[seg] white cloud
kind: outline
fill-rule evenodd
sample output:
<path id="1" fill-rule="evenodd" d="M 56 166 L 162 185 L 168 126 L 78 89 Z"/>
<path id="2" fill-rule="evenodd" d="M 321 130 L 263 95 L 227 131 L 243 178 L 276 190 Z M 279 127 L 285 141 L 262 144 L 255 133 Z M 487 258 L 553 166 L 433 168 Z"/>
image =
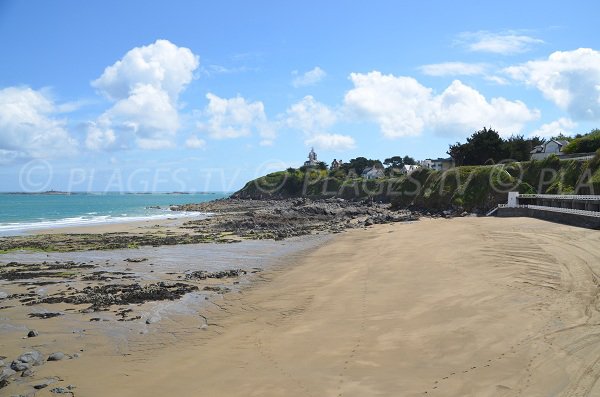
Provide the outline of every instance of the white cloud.
<path id="1" fill-rule="evenodd" d="M 289 127 L 303 131 L 305 134 L 310 135 L 322 132 L 336 122 L 337 118 L 336 113 L 327 106 L 315 100 L 312 96 L 308 95 L 298 102 L 292 105 L 287 109 L 285 117 L 285 124 Z"/>
<path id="2" fill-rule="evenodd" d="M 522 101 L 511 101 L 504 98 L 493 98 L 489 101 L 476 90 L 456 80 L 439 95 L 434 95 L 433 90 L 422 85 L 416 80 L 410 77 L 389 75 L 384 75 L 377 71 L 366 74 L 352 73 L 350 78 L 355 86 L 345 95 L 345 104 L 349 111 L 378 123 L 385 137 L 392 138 L 420 135 L 424 129 L 428 128 L 445 135 L 466 135 L 484 126 L 490 126 L 507 135 L 520 132 L 525 124 L 540 117 L 538 110 L 530 110 Z"/>
<path id="3" fill-rule="evenodd" d="M 491 126 L 501 134 L 507 136 L 521 132 L 525 123 L 539 118 L 539 111 L 529 109 L 522 101 L 511 101 L 501 97 L 488 100 L 479 92 L 455 79 L 443 93 L 433 98 L 432 102 L 431 123 L 435 131 L 441 134 L 448 132 L 452 134 L 469 133 L 484 126 Z"/>
<path id="4" fill-rule="evenodd" d="M 113 130 L 109 128 L 104 128 L 96 123 L 90 122 L 87 129 L 87 135 L 85 140 L 85 144 L 88 149 L 97 150 L 104 150 L 114 148 L 116 145 L 117 138 Z"/>
<path id="5" fill-rule="evenodd" d="M 300 75 L 297 70 L 291 73 L 295 76 L 292 82 L 292 85 L 297 88 L 300 87 L 314 85 L 321 81 L 326 76 L 326 72 L 322 69 L 317 66 L 315 68 Z"/>
<path id="6" fill-rule="evenodd" d="M 577 123 L 568 118 L 560 118 L 556 120 L 549 123 L 544 124 L 534 131 L 530 133 L 530 136 L 536 136 L 548 138 L 561 134 L 568 135 L 573 135 L 572 129 L 576 127 Z"/>
<path id="7" fill-rule="evenodd" d="M 66 121 L 54 117 L 59 108 L 49 96 L 42 91 L 37 91 L 27 87 L 9 87 L 0 90 L 0 162 L 7 163 L 17 159 L 38 158 L 48 158 L 74 154 L 77 149 L 77 141 L 70 136 L 66 128 Z"/>
<path id="8" fill-rule="evenodd" d="M 167 93 L 170 98 L 177 98 L 178 94 L 193 80 L 193 72 L 199 65 L 198 57 L 187 48 L 177 46 L 167 40 L 157 40 L 156 42 L 147 46 L 137 47 L 127 52 L 123 58 L 105 69 L 101 77 L 92 82 L 92 86 L 96 87 L 104 94 L 114 100 L 127 98 L 132 90 L 141 85 L 150 85 Z"/>
<path id="9" fill-rule="evenodd" d="M 336 112 L 325 105 L 315 100 L 312 96 L 308 95 L 298 102 L 290 106 L 287 110 L 282 121 L 287 127 L 301 131 L 305 137 L 305 144 L 309 146 L 314 146 L 319 149 L 328 150 L 347 150 L 356 147 L 354 137 L 344 135 L 328 133 L 327 130 L 336 123 L 339 117 Z"/>
<path id="10" fill-rule="evenodd" d="M 203 149 L 206 145 L 206 141 L 197 137 L 198 136 L 191 136 L 186 140 L 185 145 L 186 147 L 192 149 Z"/>
<path id="11" fill-rule="evenodd" d="M 327 150 L 332 150 L 341 151 L 348 150 L 352 149 L 356 147 L 356 143 L 353 137 L 344 135 L 336 134 L 317 134 L 305 140 L 305 144 L 309 146 L 314 146 L 320 149 Z"/>
<path id="12" fill-rule="evenodd" d="M 263 103 L 259 101 L 253 102 L 248 102 L 245 98 L 238 96 L 231 98 L 221 98 L 209 92 L 206 96 L 209 102 L 204 112 L 208 118 L 207 122 L 198 124 L 199 129 L 206 131 L 212 138 L 219 139 L 237 138 L 251 135 L 255 131 L 263 138 L 262 145 L 269 145 L 276 138 L 276 130 L 269 122 L 265 113 Z"/>
<path id="13" fill-rule="evenodd" d="M 531 61 L 518 66 L 509 67 L 505 70 L 512 78 L 522 81 L 528 85 L 536 87 L 548 99 L 553 102 L 560 108 L 569 112 L 576 120 L 600 120 L 600 52 L 589 48 L 580 48 L 576 50 L 552 53 L 547 60 Z"/>
<path id="14" fill-rule="evenodd" d="M 411 77 L 384 75 L 376 70 L 367 74 L 351 73 L 350 78 L 355 87 L 345 94 L 345 105 L 360 116 L 375 120 L 379 125 L 384 135 L 390 138 L 414 135 L 419 135 L 425 126 L 426 121 L 430 119 L 432 90 L 423 86 Z"/>
<path id="15" fill-rule="evenodd" d="M 478 31 L 476 32 L 464 32 L 459 35 L 455 43 L 465 46 L 469 51 L 494 53 L 498 54 L 507 55 L 522 53 L 529 51 L 535 45 L 544 43 L 542 40 L 523 34 L 517 31 L 509 31 L 496 33 L 487 31 Z"/>
<path id="16" fill-rule="evenodd" d="M 486 74 L 488 68 L 488 64 L 476 63 L 450 62 L 444 62 L 446 63 L 430 64 L 421 66 L 419 69 L 422 73 L 432 76 L 447 76 L 470 75 L 482 75 Z"/>
<path id="17" fill-rule="evenodd" d="M 86 144 L 89 149 L 108 149 L 116 147 L 125 147 L 129 145 L 128 141 L 132 140 L 142 149 L 157 149 L 174 146 L 175 136 L 179 127 L 178 96 L 192 80 L 194 71 L 198 66 L 198 58 L 189 49 L 177 46 L 166 40 L 157 40 L 155 43 L 130 50 L 121 60 L 106 68 L 104 73 L 91 84 L 108 98 L 115 101 L 114 105 L 100 116 L 89 128 Z"/>

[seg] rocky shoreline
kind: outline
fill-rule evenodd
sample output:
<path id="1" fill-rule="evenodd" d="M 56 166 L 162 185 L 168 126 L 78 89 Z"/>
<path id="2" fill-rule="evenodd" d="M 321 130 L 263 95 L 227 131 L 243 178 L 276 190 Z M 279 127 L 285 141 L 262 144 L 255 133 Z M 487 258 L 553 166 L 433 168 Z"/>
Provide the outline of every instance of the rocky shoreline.
<path id="1" fill-rule="evenodd" d="M 84 233 L 32 235 L 4 237 L 0 238 L 0 254 L 18 250 L 70 252 L 68 251 L 105 250 L 154 246 L 207 243 L 233 243 L 246 239 L 270 239 L 279 240 L 291 237 L 313 234 L 338 233 L 348 229 L 362 228 L 377 224 L 418 220 L 419 214 L 409 211 L 396 211 L 391 209 L 389 204 L 375 203 L 371 201 L 351 201 L 340 199 L 314 200 L 303 198 L 280 200 L 254 200 L 224 199 L 203 203 L 170 207 L 174 211 L 191 211 L 213 214 L 207 218 L 188 221 L 175 230 L 165 230 L 157 225 L 154 229 L 129 233 Z"/>
<path id="2" fill-rule="evenodd" d="M 418 220 L 418 216 L 409 211 L 392 211 L 389 204 L 375 203 L 371 201 L 349 201 L 342 199 L 312 200 L 305 198 L 273 200 L 251 200 L 229 199 L 172 207 L 173 210 L 196 211 L 214 214 L 208 218 L 186 222 L 183 227 L 198 233 L 209 231 L 213 233 L 230 233 L 239 238 L 252 239 L 273 239 L 278 240 L 296 236 L 318 233 L 338 233 L 348 229 L 361 228 L 377 224 Z"/>
<path id="3" fill-rule="evenodd" d="M 261 269 L 231 269 L 215 271 L 183 269 L 179 272 L 167 272 L 144 257 L 134 257 L 111 263 L 92 260 L 82 262 L 66 261 L 19 262 L 13 261 L 0 265 L 0 314 L 5 320 L 6 329 L 0 329 L 0 334 L 4 340 L 0 364 L 0 394 L 5 391 L 11 395 L 26 396 L 34 395 L 38 390 L 47 389 L 53 394 L 77 395 L 76 387 L 58 375 L 50 374 L 59 364 L 54 364 L 47 367 L 47 362 L 77 360 L 84 353 L 68 342 L 61 344 L 73 350 L 58 351 L 57 342 L 43 343 L 37 340 L 57 332 L 64 333 L 70 327 L 77 326 L 85 333 L 86 324 L 105 324 L 114 329 L 117 324 L 134 324 L 138 328 L 144 324 L 149 328 L 162 320 L 152 309 L 157 302 L 176 301 L 193 292 L 207 300 L 212 296 L 228 292 L 245 277 L 258 273 Z M 22 349 L 5 344 L 10 340 L 27 348 Z M 199 319 L 199 330 L 208 323 Z M 20 328 L 24 327 L 19 336 L 14 327 Z M 30 344 L 17 341 L 31 340 Z M 15 356 L 10 356 L 11 350 Z"/>

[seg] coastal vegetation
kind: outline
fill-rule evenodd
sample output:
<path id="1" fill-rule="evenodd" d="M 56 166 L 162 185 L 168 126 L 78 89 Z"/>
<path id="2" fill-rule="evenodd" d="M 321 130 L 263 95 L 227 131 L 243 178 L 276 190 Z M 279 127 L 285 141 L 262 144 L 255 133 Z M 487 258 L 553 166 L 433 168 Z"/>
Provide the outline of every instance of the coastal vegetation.
<path id="1" fill-rule="evenodd" d="M 530 153 L 533 148 L 543 143 L 544 139 L 537 136 L 526 138 L 522 135 L 514 135 L 508 138 L 502 138 L 498 132 L 484 127 L 483 129 L 474 133 L 467 139 L 465 143 L 457 143 L 449 146 L 448 154 L 453 158 L 455 165 L 472 165 L 493 164 L 508 159 L 515 161 L 528 161 L 530 158 Z"/>
<path id="2" fill-rule="evenodd" d="M 600 148 L 600 129 L 594 129 L 589 133 L 582 136 L 577 136 L 569 142 L 563 150 L 566 153 L 572 154 L 573 153 L 587 153 L 594 152 Z"/>
<path id="3" fill-rule="evenodd" d="M 392 203 L 395 208 L 410 208 L 440 211 L 451 209 L 479 212 L 485 212 L 499 203 L 505 203 L 508 191 L 518 191 L 522 193 L 571 194 L 598 194 L 600 190 L 600 150 L 593 158 L 585 161 L 564 159 L 552 155 L 543 160 L 517 161 L 502 162 L 498 164 L 458 166 L 444 171 L 421 168 L 407 175 L 391 172 L 378 179 L 365 179 L 355 170 L 290 169 L 269 174 L 249 182 L 239 191 L 234 194 L 234 198 L 253 199 L 306 197 L 316 199 L 336 197 L 346 199 L 366 199 Z"/>

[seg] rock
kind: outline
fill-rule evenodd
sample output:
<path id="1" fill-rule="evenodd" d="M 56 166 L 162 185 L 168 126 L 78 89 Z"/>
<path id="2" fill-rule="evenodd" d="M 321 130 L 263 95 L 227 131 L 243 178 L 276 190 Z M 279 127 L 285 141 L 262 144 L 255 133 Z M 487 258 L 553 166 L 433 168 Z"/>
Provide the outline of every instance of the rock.
<path id="1" fill-rule="evenodd" d="M 72 391 L 71 393 L 70 389 L 62 387 L 57 387 L 50 389 L 51 394 L 52 393 L 59 394 L 72 394 Z"/>
<path id="2" fill-rule="evenodd" d="M 5 367 L 6 365 L 4 361 L 2 360 L 0 360 L 0 367 Z"/>
<path id="3" fill-rule="evenodd" d="M 34 388 L 34 389 L 38 390 L 43 389 L 56 382 L 54 379 L 46 379 L 40 383 L 33 386 Z"/>
<path id="4" fill-rule="evenodd" d="M 30 369 L 32 365 L 31 363 L 26 363 L 16 360 L 11 363 L 11 368 L 12 370 L 20 372 L 23 371 Z"/>
<path id="5" fill-rule="evenodd" d="M 42 354 L 38 351 L 32 350 L 34 351 L 27 352 L 18 357 L 15 361 L 26 363 L 33 365 L 33 366 L 42 365 L 44 361 L 44 358 Z"/>
<path id="6" fill-rule="evenodd" d="M 0 291 L 0 299 L 5 299 L 9 296 L 6 292 Z"/>
<path id="7" fill-rule="evenodd" d="M 32 369 L 28 369 L 24 371 L 23 371 L 21 375 L 21 377 L 30 377 L 34 375 L 34 371 Z"/>
<path id="8" fill-rule="evenodd" d="M 60 352 L 54 352 L 56 353 L 52 353 L 48 358 L 47 361 L 59 361 L 65 358 L 65 357 L 64 353 Z"/>
<path id="9" fill-rule="evenodd" d="M 16 374 L 16 371 L 13 370 L 9 368 L 4 368 L 0 373 L 0 384 L 3 382 L 7 381 L 10 377 Z"/>
<path id="10" fill-rule="evenodd" d="M 62 315 L 62 313 L 31 313 L 30 312 L 29 317 L 32 318 L 48 319 L 50 318 L 57 317 Z"/>
<path id="11" fill-rule="evenodd" d="M 27 335 L 27 337 L 31 338 L 32 337 L 37 337 L 39 335 L 38 331 L 34 330 L 30 330 Z"/>
<path id="12" fill-rule="evenodd" d="M 159 322 L 161 319 L 161 317 L 157 315 L 153 315 L 146 319 L 146 324 L 151 324 Z"/>

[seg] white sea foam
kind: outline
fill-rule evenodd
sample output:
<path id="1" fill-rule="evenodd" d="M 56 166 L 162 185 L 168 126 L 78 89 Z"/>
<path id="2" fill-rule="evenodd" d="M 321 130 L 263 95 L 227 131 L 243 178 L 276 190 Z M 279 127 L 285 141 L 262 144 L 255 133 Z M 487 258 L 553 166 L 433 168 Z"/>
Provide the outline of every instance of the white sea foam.
<path id="1" fill-rule="evenodd" d="M 13 223 L 0 223 L 0 235 L 9 235 L 18 234 L 29 231 L 56 228 L 94 225 L 105 224 L 121 223 L 178 218 L 199 217 L 206 217 L 210 214 L 199 212 L 190 212 L 178 211 L 174 212 L 170 211 L 165 211 L 164 213 L 144 216 L 121 216 L 115 217 L 106 215 L 102 216 L 83 216 L 66 218 L 54 220 L 43 220 L 31 222 Z"/>

